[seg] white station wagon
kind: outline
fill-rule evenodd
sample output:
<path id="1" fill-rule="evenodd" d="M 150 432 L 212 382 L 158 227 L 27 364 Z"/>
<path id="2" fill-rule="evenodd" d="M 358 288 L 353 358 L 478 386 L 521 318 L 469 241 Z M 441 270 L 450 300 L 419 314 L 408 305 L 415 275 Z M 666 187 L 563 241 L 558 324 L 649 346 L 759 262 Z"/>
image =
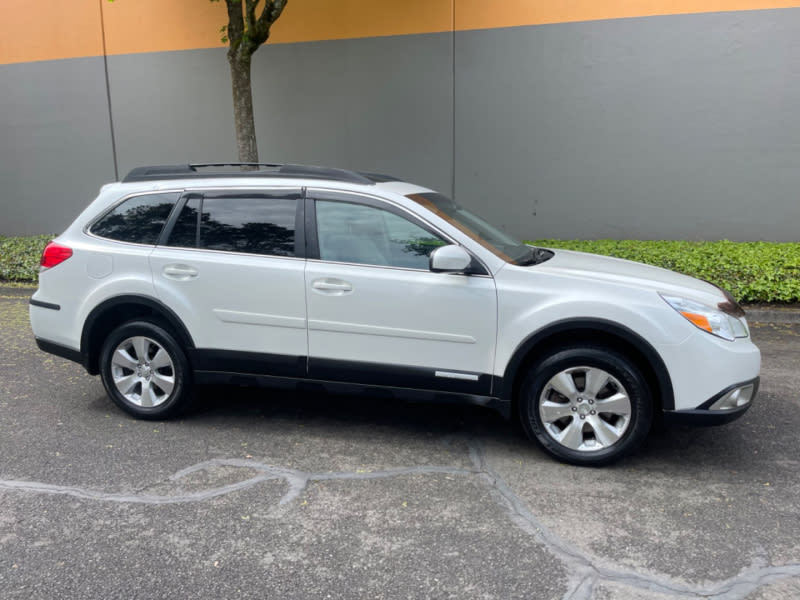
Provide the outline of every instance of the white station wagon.
<path id="1" fill-rule="evenodd" d="M 196 383 L 277 384 L 311 381 L 342 389 L 381 388 L 432 400 L 459 400 L 492 407 L 520 421 L 528 436 L 559 460 L 577 464 L 604 464 L 631 452 L 645 437 L 655 416 L 699 424 L 719 424 L 738 418 L 749 408 L 758 388 L 761 354 L 750 338 L 744 313 L 730 295 L 709 283 L 650 266 L 587 254 L 529 247 L 431 189 L 379 175 L 302 165 L 231 164 L 142 167 L 132 170 L 122 182 L 106 185 L 72 225 L 43 250 L 39 288 L 30 300 L 30 319 L 40 349 L 81 363 L 90 374 L 99 374 L 111 399 L 123 410 L 139 418 L 164 419 L 187 409 Z"/>

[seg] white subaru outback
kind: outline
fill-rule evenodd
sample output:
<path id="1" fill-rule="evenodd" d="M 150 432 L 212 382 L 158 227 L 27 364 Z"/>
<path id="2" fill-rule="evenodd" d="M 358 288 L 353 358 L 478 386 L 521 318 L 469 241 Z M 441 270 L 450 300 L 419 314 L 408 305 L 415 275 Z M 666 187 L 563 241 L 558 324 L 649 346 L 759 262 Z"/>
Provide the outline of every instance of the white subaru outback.
<path id="1" fill-rule="evenodd" d="M 459 400 L 489 406 L 519 420 L 527 434 L 555 458 L 577 464 L 604 464 L 631 452 L 645 438 L 655 415 L 698 424 L 725 423 L 747 411 L 758 389 L 761 354 L 750 338 L 743 311 L 727 293 L 706 282 L 642 264 L 574 252 L 527 247 L 437 192 L 385 176 L 312 166 L 215 164 L 134 168 L 121 182 L 104 186 L 96 200 L 43 252 L 39 287 L 29 303 L 32 328 L 40 349 L 81 363 L 90 374 L 99 374 L 110 397 L 121 409 L 139 418 L 163 419 L 187 409 L 196 383 L 220 382 L 286 385 L 309 380 L 344 389 L 381 388 L 436 400 Z"/>

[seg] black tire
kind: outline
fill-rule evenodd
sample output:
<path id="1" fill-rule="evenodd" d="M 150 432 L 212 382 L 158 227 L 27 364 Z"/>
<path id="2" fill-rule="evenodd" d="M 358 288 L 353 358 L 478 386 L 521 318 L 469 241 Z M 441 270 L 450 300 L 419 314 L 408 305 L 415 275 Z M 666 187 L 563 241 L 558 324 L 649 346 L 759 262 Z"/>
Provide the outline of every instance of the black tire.
<path id="1" fill-rule="evenodd" d="M 649 433 L 653 412 L 652 395 L 646 382 L 633 362 L 615 351 L 598 346 L 564 347 L 534 366 L 525 376 L 520 388 L 518 402 L 520 422 L 529 439 L 536 441 L 550 454 L 561 461 L 577 465 L 599 466 L 615 461 L 635 450 Z"/>
<path id="2" fill-rule="evenodd" d="M 139 419 L 160 420 L 175 416 L 187 410 L 193 399 L 193 393 L 190 367 L 185 353 L 172 334 L 156 323 L 141 320 L 126 323 L 113 330 L 103 343 L 100 356 L 100 374 L 107 393 L 117 406 L 129 414 Z"/>

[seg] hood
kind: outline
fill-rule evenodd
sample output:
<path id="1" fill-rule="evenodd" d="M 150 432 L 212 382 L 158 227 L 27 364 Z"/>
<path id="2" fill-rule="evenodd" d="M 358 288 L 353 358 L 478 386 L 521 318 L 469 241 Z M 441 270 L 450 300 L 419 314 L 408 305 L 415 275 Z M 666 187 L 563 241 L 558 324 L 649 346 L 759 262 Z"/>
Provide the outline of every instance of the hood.
<path id="1" fill-rule="evenodd" d="M 724 298 L 724 293 L 713 284 L 665 269 L 631 261 L 598 255 L 566 250 L 552 250 L 556 253 L 550 260 L 533 268 L 540 269 L 556 275 L 579 278 L 583 280 L 591 279 L 628 286 L 649 288 L 659 292 L 691 297 L 701 300 L 716 302 Z"/>

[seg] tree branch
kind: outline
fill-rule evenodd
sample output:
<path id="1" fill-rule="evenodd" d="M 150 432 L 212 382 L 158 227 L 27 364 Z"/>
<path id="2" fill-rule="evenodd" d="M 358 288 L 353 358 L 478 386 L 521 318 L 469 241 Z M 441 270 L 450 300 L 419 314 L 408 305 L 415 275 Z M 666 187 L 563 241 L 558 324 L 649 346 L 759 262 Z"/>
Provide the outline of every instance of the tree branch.
<path id="1" fill-rule="evenodd" d="M 266 2 L 258 21 L 259 26 L 269 28 L 281 15 L 288 1 L 289 0 L 272 0 Z"/>
<path id="2" fill-rule="evenodd" d="M 249 38 L 258 45 L 264 42 L 258 42 L 255 35 L 256 23 L 256 19 L 255 14 L 257 5 L 260 0 L 245 0 L 245 22 Z"/>
<path id="3" fill-rule="evenodd" d="M 229 40 L 229 54 L 236 51 L 241 44 L 244 38 L 245 28 L 242 11 L 241 0 L 225 0 L 228 14 L 228 19 L 227 36 Z"/>
<path id="4" fill-rule="evenodd" d="M 254 32 L 254 37 L 260 45 L 267 41 L 269 37 L 272 24 L 280 17 L 288 1 L 289 0 L 265 0 L 261 13 L 255 23 Z"/>

